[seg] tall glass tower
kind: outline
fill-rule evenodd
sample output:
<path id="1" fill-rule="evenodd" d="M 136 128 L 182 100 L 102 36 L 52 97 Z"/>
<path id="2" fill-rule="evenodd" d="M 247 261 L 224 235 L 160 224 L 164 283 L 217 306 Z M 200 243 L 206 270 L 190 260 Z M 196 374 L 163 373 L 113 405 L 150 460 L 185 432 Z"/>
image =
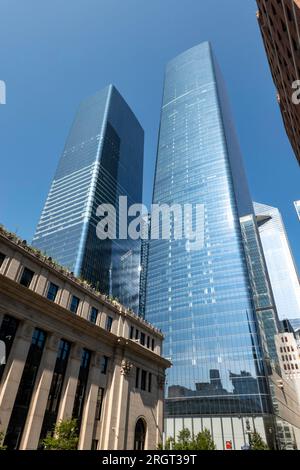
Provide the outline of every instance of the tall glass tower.
<path id="1" fill-rule="evenodd" d="M 33 241 L 34 245 L 79 276 L 89 281 L 102 292 L 116 297 L 127 306 L 137 311 L 138 305 L 140 250 L 138 242 L 130 240 L 98 240 L 96 233 L 96 226 L 100 219 L 96 215 L 97 208 L 101 203 L 111 204 L 118 209 L 119 196 L 127 196 L 129 205 L 142 202 L 143 156 L 144 132 L 133 112 L 114 86 L 110 85 L 81 103 L 70 132 L 50 189 Z"/>
<path id="2" fill-rule="evenodd" d="M 219 449 L 225 448 L 227 440 L 238 450 L 248 442 L 247 429 L 254 426 L 264 437 L 267 420 L 272 415 L 261 339 L 252 294 L 239 217 L 254 213 L 246 182 L 240 152 L 231 118 L 221 75 L 209 43 L 205 42 L 181 54 L 167 64 L 166 70 L 153 198 L 153 203 L 204 204 L 204 249 L 187 251 L 185 240 L 151 240 L 149 246 L 146 300 L 146 318 L 165 332 L 164 355 L 172 360 L 173 366 L 168 374 L 166 392 L 166 431 L 168 436 L 177 436 L 179 430 L 186 426 L 196 433 L 205 428 L 210 430 Z"/>
<path id="3" fill-rule="evenodd" d="M 280 320 L 289 319 L 292 323 L 294 319 L 300 321 L 300 288 L 298 275 L 296 266 L 282 218 L 278 209 L 264 204 L 254 203 L 254 208 L 259 228 L 260 236 L 274 296 L 278 314 Z"/>

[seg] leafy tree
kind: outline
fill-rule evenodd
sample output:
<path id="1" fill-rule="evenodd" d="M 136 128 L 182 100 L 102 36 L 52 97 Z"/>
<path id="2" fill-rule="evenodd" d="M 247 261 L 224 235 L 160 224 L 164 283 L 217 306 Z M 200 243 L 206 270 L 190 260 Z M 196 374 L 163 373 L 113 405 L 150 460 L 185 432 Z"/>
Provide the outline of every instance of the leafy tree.
<path id="1" fill-rule="evenodd" d="M 4 438 L 4 433 L 2 432 L 0 432 L 0 451 L 2 450 L 6 450 L 7 447 L 3 445 L 5 444 L 3 444 Z"/>
<path id="2" fill-rule="evenodd" d="M 48 434 L 46 438 L 42 442 L 44 449 L 49 450 L 77 450 L 78 440 L 77 419 L 71 419 L 69 420 L 61 421 L 55 425 L 54 429 L 52 434 Z"/>
<path id="3" fill-rule="evenodd" d="M 250 434 L 250 446 L 251 450 L 269 450 L 268 446 L 267 445 L 263 440 L 259 433 L 255 431 Z"/>
<path id="4" fill-rule="evenodd" d="M 188 428 L 183 428 L 179 433 L 177 437 L 177 442 L 174 443 L 174 450 L 190 450 L 191 446 L 193 441 L 191 437 L 191 433 Z"/>
<path id="5" fill-rule="evenodd" d="M 211 435 L 208 429 L 206 429 L 199 433 L 194 437 L 191 436 L 191 432 L 187 428 L 183 428 L 178 435 L 176 441 L 172 438 L 168 438 L 166 442 L 165 449 L 168 450 L 215 450 L 216 448 Z M 162 448 L 162 446 L 159 447 Z"/>
<path id="6" fill-rule="evenodd" d="M 195 445 L 196 446 L 191 449 L 194 450 L 216 450 L 216 446 L 213 440 L 210 432 L 208 429 L 204 429 L 202 432 L 198 433 L 194 440 L 193 445 Z"/>

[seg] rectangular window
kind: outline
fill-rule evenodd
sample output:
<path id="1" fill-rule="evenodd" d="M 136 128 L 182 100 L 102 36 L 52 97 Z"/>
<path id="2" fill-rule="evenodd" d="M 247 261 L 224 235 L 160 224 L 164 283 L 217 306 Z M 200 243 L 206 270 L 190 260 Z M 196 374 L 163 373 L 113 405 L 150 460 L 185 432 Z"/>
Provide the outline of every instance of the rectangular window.
<path id="1" fill-rule="evenodd" d="M 106 319 L 105 329 L 109 332 L 110 332 L 112 327 L 113 319 L 111 316 L 107 316 Z"/>
<path id="2" fill-rule="evenodd" d="M 104 388 L 100 387 L 98 389 L 98 393 L 96 406 L 95 419 L 99 421 L 101 417 L 102 405 L 103 405 L 104 393 Z"/>
<path id="3" fill-rule="evenodd" d="M 59 289 L 59 287 L 55 284 L 51 282 L 50 282 L 47 294 L 47 299 L 52 301 L 54 302 L 56 298 L 57 293 Z"/>
<path id="4" fill-rule="evenodd" d="M 98 309 L 94 307 L 92 307 L 90 311 L 90 316 L 89 318 L 90 322 L 91 322 L 95 324 L 97 320 L 98 314 Z"/>
<path id="5" fill-rule="evenodd" d="M 5 254 L 4 254 L 0 252 L 0 267 L 1 267 L 6 257 Z"/>
<path id="6" fill-rule="evenodd" d="M 138 388 L 139 388 L 139 384 L 140 372 L 140 368 L 136 368 L 136 380 L 135 387 Z"/>
<path id="7" fill-rule="evenodd" d="M 40 441 L 45 438 L 48 432 L 52 433 L 56 421 L 61 397 L 63 383 L 68 362 L 71 345 L 67 340 L 61 339 L 54 369 L 50 388 L 45 412 L 43 421 L 42 428 L 40 435 Z"/>
<path id="8" fill-rule="evenodd" d="M 141 345 L 143 345 L 144 347 L 145 343 L 145 334 L 142 332 L 141 331 L 140 340 Z"/>
<path id="9" fill-rule="evenodd" d="M 132 325 L 130 328 L 130 339 L 133 339 L 134 333 L 134 328 Z"/>
<path id="10" fill-rule="evenodd" d="M 78 376 L 77 385 L 74 402 L 72 417 L 77 419 L 78 427 L 80 430 L 80 427 L 82 416 L 88 379 L 91 356 L 92 352 L 84 348 L 82 352 L 81 363 Z"/>
<path id="11" fill-rule="evenodd" d="M 150 372 L 148 375 L 148 392 L 152 393 L 151 392 L 152 386 L 152 375 Z"/>
<path id="12" fill-rule="evenodd" d="M 31 283 L 32 279 L 34 275 L 34 272 L 31 270 L 27 268 L 24 268 L 20 281 L 20 284 L 26 287 L 29 287 Z"/>
<path id="13" fill-rule="evenodd" d="M 107 373 L 108 363 L 109 358 L 106 356 L 102 356 L 101 361 L 100 369 L 102 374 L 106 374 Z"/>
<path id="14" fill-rule="evenodd" d="M 137 328 L 135 334 L 135 339 L 138 340 L 139 338 L 139 331 Z"/>
<path id="15" fill-rule="evenodd" d="M 70 307 L 70 311 L 74 313 L 77 313 L 78 308 L 80 301 L 81 300 L 77 297 L 73 295 L 71 299 Z"/>
<path id="16" fill-rule="evenodd" d="M 155 347 L 154 339 L 152 339 L 151 344 L 151 348 L 153 352 L 154 350 L 154 345 Z"/>
<path id="17" fill-rule="evenodd" d="M 150 338 L 151 337 L 147 336 L 147 348 L 150 348 Z"/>
<path id="18" fill-rule="evenodd" d="M 10 419 L 4 443 L 10 450 L 18 449 L 21 441 L 23 430 L 25 425 L 30 404 L 39 368 L 46 339 L 46 333 L 40 329 L 36 328 L 33 333 L 31 343 L 23 371 L 14 405 Z"/>
<path id="19" fill-rule="evenodd" d="M 141 377 L 141 388 L 142 390 L 146 390 L 146 386 L 147 372 L 144 370 L 142 370 Z"/>

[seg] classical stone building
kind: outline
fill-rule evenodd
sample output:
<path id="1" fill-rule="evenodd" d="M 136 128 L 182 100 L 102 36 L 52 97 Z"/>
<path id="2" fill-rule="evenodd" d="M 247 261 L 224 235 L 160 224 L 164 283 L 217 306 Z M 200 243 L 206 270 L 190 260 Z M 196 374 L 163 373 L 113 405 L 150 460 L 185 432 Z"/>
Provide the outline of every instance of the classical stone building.
<path id="1" fill-rule="evenodd" d="M 298 161 L 300 164 L 300 105 L 293 102 L 292 97 L 295 90 L 292 86 L 295 81 L 300 80 L 300 0 L 256 0 L 259 8 L 257 15 L 272 75 L 278 94 L 278 99 L 286 131 Z M 295 88 L 299 89 L 299 85 Z"/>
<path id="2" fill-rule="evenodd" d="M 0 233 L 0 339 L 6 345 L 6 363 L 0 366 L 0 432 L 4 433 L 4 443 L 10 449 L 39 449 L 41 439 L 49 433 L 57 421 L 73 417 L 78 420 L 79 432 L 79 449 L 155 449 L 162 438 L 163 408 L 163 395 L 165 369 L 171 365 L 161 354 L 163 334 L 147 322 L 126 309 L 117 302 L 102 295 L 48 258 L 1 228 Z"/>

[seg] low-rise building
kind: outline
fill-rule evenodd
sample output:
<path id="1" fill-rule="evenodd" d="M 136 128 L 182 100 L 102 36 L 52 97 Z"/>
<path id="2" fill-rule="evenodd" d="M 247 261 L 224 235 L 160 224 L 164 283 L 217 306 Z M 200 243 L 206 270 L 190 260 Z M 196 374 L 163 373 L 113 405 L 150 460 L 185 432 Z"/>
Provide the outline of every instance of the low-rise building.
<path id="1" fill-rule="evenodd" d="M 79 449 L 155 449 L 162 439 L 165 371 L 171 364 L 161 356 L 163 336 L 159 330 L 118 303 L 99 293 L 85 282 L 76 278 L 66 270 L 2 228 L 0 234 L 0 340 L 6 344 L 6 362 L 0 366 L 0 431 L 5 435 L 4 444 L 10 449 L 37 449 L 48 432 L 52 432 L 55 422 L 76 417 L 79 430 Z"/>

